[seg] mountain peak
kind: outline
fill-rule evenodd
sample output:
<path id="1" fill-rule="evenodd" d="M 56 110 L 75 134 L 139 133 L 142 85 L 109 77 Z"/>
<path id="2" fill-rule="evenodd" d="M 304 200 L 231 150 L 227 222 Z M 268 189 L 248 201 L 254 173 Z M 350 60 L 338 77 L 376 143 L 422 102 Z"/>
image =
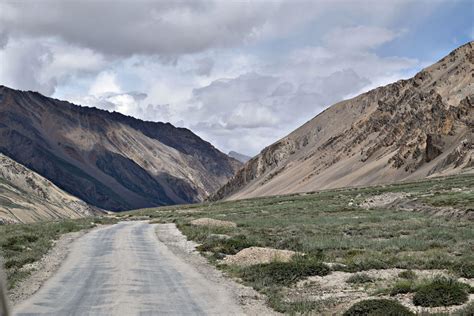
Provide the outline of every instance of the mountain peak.
<path id="1" fill-rule="evenodd" d="M 212 198 L 245 198 L 258 196 L 302 192 L 347 186 L 376 184 L 466 172 L 474 168 L 473 146 L 474 116 L 474 43 L 470 42 L 458 48 L 436 63 L 422 70 L 411 79 L 398 81 L 383 87 L 377 88 L 351 99 L 335 104 L 287 136 L 266 148 L 246 165 L 223 187 Z"/>
<path id="2" fill-rule="evenodd" d="M 115 112 L 110 112 L 93 108 L 78 106 L 71 103 L 46 97 L 38 93 L 13 90 L 6 87 L 0 87 L 0 152 L 6 155 L 49 180 L 62 189 L 94 206 L 109 210 L 123 210 L 180 203 L 189 203 L 201 201 L 227 181 L 241 165 L 187 129 L 175 127 L 169 123 L 147 122 Z"/>

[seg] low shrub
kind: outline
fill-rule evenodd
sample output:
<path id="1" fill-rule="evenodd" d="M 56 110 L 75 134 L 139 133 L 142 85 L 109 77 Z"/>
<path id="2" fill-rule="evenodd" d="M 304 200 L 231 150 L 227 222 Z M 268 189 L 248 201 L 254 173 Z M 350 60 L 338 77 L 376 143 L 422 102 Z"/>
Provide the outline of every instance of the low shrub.
<path id="1" fill-rule="evenodd" d="M 413 281 L 411 280 L 403 279 L 405 280 L 400 280 L 396 282 L 393 286 L 390 291 L 390 295 L 393 296 L 399 294 L 404 294 L 413 292 L 417 289 Z"/>
<path id="2" fill-rule="evenodd" d="M 382 315 L 387 316 L 409 316 L 414 315 L 410 310 L 396 301 L 387 299 L 370 299 L 368 300 L 360 301 L 349 308 L 343 315 L 346 316 L 378 316 Z"/>
<path id="3" fill-rule="evenodd" d="M 217 254 L 220 253 L 228 255 L 233 255 L 237 253 L 241 250 L 252 246 L 256 246 L 256 242 L 248 238 L 244 235 L 238 235 L 228 239 L 207 238 L 202 245 L 198 246 L 198 250 L 203 251 L 209 251 Z"/>
<path id="4" fill-rule="evenodd" d="M 460 262 L 454 265 L 453 269 L 460 277 L 469 278 L 474 278 L 474 262 L 470 262 L 462 261 L 464 262 Z"/>
<path id="5" fill-rule="evenodd" d="M 413 302 L 415 306 L 432 307 L 459 305 L 465 303 L 468 299 L 467 289 L 466 285 L 450 278 L 442 277 L 438 277 L 431 281 L 422 285 L 418 288 L 413 298 Z"/>
<path id="6" fill-rule="evenodd" d="M 358 273 L 353 275 L 346 280 L 347 283 L 356 284 L 370 283 L 374 282 L 374 279 L 367 274 L 365 273 Z"/>
<path id="7" fill-rule="evenodd" d="M 240 272 L 240 277 L 245 281 L 252 283 L 258 287 L 267 286 L 288 286 L 306 277 L 319 275 L 318 276 L 327 275 L 331 270 L 317 258 L 309 256 L 295 256 L 290 262 L 273 262 L 265 264 L 259 264 L 243 268 Z"/>
<path id="8" fill-rule="evenodd" d="M 26 234 L 22 234 L 14 235 L 5 239 L 0 245 L 1 248 L 5 251 L 21 251 L 25 248 L 32 243 L 36 242 L 39 238 L 38 236 L 31 233 L 24 233 Z"/>
<path id="9" fill-rule="evenodd" d="M 16 268 L 18 269 L 22 267 L 27 264 L 34 263 L 37 259 L 37 258 L 33 256 L 23 255 L 25 256 L 16 257 L 5 261 L 4 267 L 7 269 Z"/>
<path id="10" fill-rule="evenodd" d="M 411 270 L 407 270 L 400 272 L 398 275 L 398 277 L 409 280 L 413 280 L 417 278 L 417 277 L 416 273 Z"/>
<path id="11" fill-rule="evenodd" d="M 373 269 L 385 269 L 390 268 L 391 264 L 392 258 L 382 256 L 370 253 L 365 253 L 367 254 L 357 256 L 345 262 L 346 266 L 346 271 L 351 272 L 365 271 Z"/>
<path id="12" fill-rule="evenodd" d="M 324 302 L 304 300 L 305 301 L 290 302 L 286 301 L 281 297 L 276 298 L 269 298 L 269 306 L 273 308 L 277 312 L 286 314 L 291 315 L 305 315 L 318 310 L 323 306 L 324 306 Z"/>

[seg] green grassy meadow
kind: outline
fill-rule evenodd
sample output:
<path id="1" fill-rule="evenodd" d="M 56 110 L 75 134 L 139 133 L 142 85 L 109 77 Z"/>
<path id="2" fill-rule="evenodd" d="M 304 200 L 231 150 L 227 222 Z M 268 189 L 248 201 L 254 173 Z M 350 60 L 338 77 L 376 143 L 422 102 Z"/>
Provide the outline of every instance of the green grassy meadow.
<path id="1" fill-rule="evenodd" d="M 220 258 L 219 251 L 228 254 L 250 246 L 258 246 L 292 250 L 322 257 L 325 261 L 344 265 L 347 271 L 363 271 L 369 269 L 400 268 L 411 269 L 449 269 L 465 277 L 474 277 L 474 227 L 472 221 L 444 216 L 433 216 L 424 212 L 410 211 L 402 211 L 395 208 L 377 208 L 365 209 L 357 205 L 374 196 L 389 192 L 408 192 L 410 200 L 436 208 L 441 206 L 452 205 L 467 212 L 474 212 L 474 176 L 460 176 L 448 178 L 393 185 L 323 191 L 315 193 L 244 200 L 158 208 L 121 213 L 122 218 L 147 217 L 157 222 L 174 222 L 191 239 L 203 244 L 203 248 Z M 237 223 L 237 228 L 218 228 L 196 227 L 189 224 L 192 219 L 208 217 Z M 213 234 L 228 234 L 232 239 L 217 241 L 209 236 Z"/>

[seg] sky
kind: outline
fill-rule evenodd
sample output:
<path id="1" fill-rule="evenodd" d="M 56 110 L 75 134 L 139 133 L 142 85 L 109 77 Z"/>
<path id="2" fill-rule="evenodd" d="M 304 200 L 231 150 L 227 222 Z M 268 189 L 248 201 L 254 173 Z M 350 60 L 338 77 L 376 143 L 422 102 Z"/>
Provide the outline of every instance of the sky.
<path id="1" fill-rule="evenodd" d="M 133 116 L 144 120 L 170 122 L 176 126 L 188 128 L 224 152 L 235 151 L 252 156 L 312 118 L 330 105 L 382 85 L 410 77 L 423 68 L 435 62 L 457 47 L 474 39 L 474 0 L 265 0 L 243 1 L 226 0 L 160 1 L 46 0 L 40 1 L 0 0 L 0 84 L 16 89 L 37 91 L 45 95 L 85 106 L 92 106 Z"/>

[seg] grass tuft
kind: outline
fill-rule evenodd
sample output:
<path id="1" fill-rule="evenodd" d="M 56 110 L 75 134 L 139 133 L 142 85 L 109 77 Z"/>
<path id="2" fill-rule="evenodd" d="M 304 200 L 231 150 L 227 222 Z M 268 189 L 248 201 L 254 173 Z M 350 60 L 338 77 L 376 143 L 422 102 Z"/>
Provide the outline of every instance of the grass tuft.
<path id="1" fill-rule="evenodd" d="M 474 262 L 472 261 L 462 261 L 455 264 L 454 263 L 453 271 L 457 273 L 460 277 L 468 278 L 470 279 L 474 278 Z M 471 259 L 474 260 L 474 258 Z"/>
<path id="2" fill-rule="evenodd" d="M 212 252 L 216 254 L 234 255 L 241 250 L 255 245 L 256 242 L 244 235 L 238 235 L 227 239 L 223 239 L 213 238 L 212 236 L 207 238 L 198 248 L 199 251 L 207 252 Z"/>
<path id="3" fill-rule="evenodd" d="M 366 300 L 356 303 L 345 312 L 344 312 L 343 316 L 378 316 L 382 315 L 387 316 L 409 316 L 414 315 L 410 310 L 396 301 L 385 299 L 369 299 L 371 300 Z"/>
<path id="4" fill-rule="evenodd" d="M 403 278 L 401 279 L 413 280 L 417 278 L 417 276 L 415 272 L 411 270 L 407 270 L 400 272 L 398 275 L 398 277 Z"/>
<path id="5" fill-rule="evenodd" d="M 393 296 L 400 294 L 412 293 L 416 290 L 416 286 L 413 281 L 413 280 L 406 279 L 402 279 L 402 280 L 397 281 L 393 286 L 390 291 L 390 295 Z"/>
<path id="6" fill-rule="evenodd" d="M 452 279 L 444 277 L 438 277 L 431 281 L 422 285 L 418 288 L 413 298 L 413 302 L 415 306 L 430 307 L 460 305 L 468 301 L 468 297 L 467 285 Z"/>
<path id="7" fill-rule="evenodd" d="M 329 274 L 330 270 L 327 266 L 320 261 L 320 258 L 307 255 L 308 256 L 294 256 L 292 260 L 288 262 L 273 262 L 265 264 L 260 264 L 242 268 L 239 274 L 243 280 L 252 284 L 258 289 L 262 289 L 266 287 L 283 286 L 289 286 L 307 277 L 314 276 L 323 276 Z"/>
<path id="8" fill-rule="evenodd" d="M 374 279 L 367 274 L 365 273 L 358 273 L 349 277 L 346 281 L 348 283 L 354 284 L 358 284 L 371 283 L 375 281 Z"/>

